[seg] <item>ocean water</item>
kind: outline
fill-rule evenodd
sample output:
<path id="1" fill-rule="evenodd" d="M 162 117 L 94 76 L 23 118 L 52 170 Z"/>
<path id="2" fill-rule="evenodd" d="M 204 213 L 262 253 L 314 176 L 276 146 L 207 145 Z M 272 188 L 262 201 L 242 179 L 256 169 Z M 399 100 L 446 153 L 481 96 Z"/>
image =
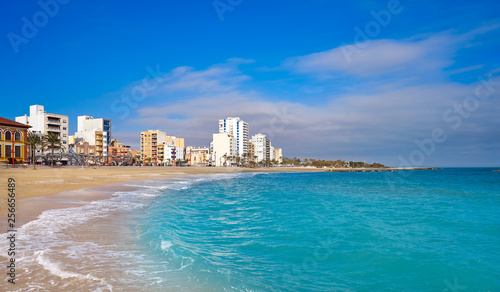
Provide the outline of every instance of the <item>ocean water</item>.
<path id="1" fill-rule="evenodd" d="M 500 173 L 486 168 L 458 168 L 423 171 L 403 171 L 392 173 L 254 173 L 186 177 L 175 179 L 159 179 L 130 183 L 136 190 L 117 193 L 115 197 L 73 208 L 49 210 L 19 230 L 19 283 L 6 288 L 13 291 L 451 291 L 500 291 Z"/>

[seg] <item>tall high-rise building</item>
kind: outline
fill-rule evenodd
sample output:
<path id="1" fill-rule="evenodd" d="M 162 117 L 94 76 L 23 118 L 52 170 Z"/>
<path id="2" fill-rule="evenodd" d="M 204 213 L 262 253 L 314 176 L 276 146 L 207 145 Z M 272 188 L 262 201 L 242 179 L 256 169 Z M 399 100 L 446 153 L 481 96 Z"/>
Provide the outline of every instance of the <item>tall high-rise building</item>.
<path id="1" fill-rule="evenodd" d="M 270 152 L 271 143 L 270 142 L 265 135 L 259 133 L 253 136 L 252 135 L 251 143 L 253 144 L 254 150 L 254 155 L 257 156 L 256 162 L 260 162 L 262 161 L 266 162 L 271 157 Z"/>
<path id="2" fill-rule="evenodd" d="M 31 105 L 30 108 L 30 115 L 28 116 L 25 114 L 24 116 L 16 117 L 15 121 L 23 124 L 31 126 L 30 132 L 37 134 L 44 135 L 49 133 L 53 133 L 60 137 L 65 152 L 69 151 L 68 150 L 68 141 L 69 121 L 68 116 L 64 115 L 56 114 L 46 113 L 43 105 Z"/>
<path id="3" fill-rule="evenodd" d="M 248 146 L 249 134 L 248 123 L 244 122 L 238 117 L 227 117 L 229 118 L 219 120 L 219 133 L 223 133 L 225 132 L 230 134 L 235 140 L 235 144 L 237 156 L 242 158 L 244 153 L 248 153 Z"/>

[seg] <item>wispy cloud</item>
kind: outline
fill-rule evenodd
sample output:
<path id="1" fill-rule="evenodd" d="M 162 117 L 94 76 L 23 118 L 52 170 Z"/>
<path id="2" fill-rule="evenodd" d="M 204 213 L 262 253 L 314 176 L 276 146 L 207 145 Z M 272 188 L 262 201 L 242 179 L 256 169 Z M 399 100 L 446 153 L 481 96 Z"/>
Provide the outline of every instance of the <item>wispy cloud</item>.
<path id="1" fill-rule="evenodd" d="M 381 76 L 389 74 L 400 74 L 399 77 L 404 77 L 411 74 L 434 71 L 447 66 L 452 63 L 450 59 L 442 57 L 449 54 L 449 39 L 445 37 L 438 37 L 414 42 L 404 40 L 400 41 L 394 40 L 375 40 L 359 54 L 351 58 L 351 62 L 347 62 L 345 54 L 346 47 L 339 47 L 326 51 L 287 59 L 283 64 L 283 68 L 290 70 L 295 73 L 316 75 L 321 78 L 339 78 L 347 75 L 359 77 L 366 77 Z"/>
<path id="2" fill-rule="evenodd" d="M 250 123 L 250 134 L 263 132 L 271 136 L 273 145 L 285 148 L 285 156 L 293 155 L 305 157 L 359 159 L 374 159 L 396 166 L 398 155 L 405 155 L 414 148 L 416 139 L 426 139 L 435 128 L 443 128 L 449 137 L 449 144 L 441 145 L 443 154 L 427 162 L 438 161 L 444 156 L 451 160 L 465 154 L 472 145 L 490 152 L 492 143 L 499 144 L 499 140 L 480 133 L 498 133 L 500 126 L 495 109 L 500 108 L 500 87 L 486 100 L 481 101 L 477 109 L 466 118 L 458 131 L 443 119 L 443 113 L 463 103 L 467 96 L 473 94 L 480 81 L 470 84 L 461 84 L 444 79 L 426 83 L 406 83 L 400 86 L 394 86 L 394 80 L 381 82 L 368 90 L 337 92 L 328 85 L 329 79 L 324 79 L 321 94 L 325 96 L 325 102 L 316 104 L 303 100 L 292 100 L 280 99 L 268 92 L 252 90 L 247 85 L 252 76 L 241 72 L 239 66 L 253 61 L 231 58 L 227 62 L 199 70 L 189 67 L 178 67 L 163 75 L 160 85 L 152 91 L 146 102 L 138 107 L 128 124 L 140 129 L 159 128 L 170 134 L 185 137 L 188 144 L 201 146 L 209 144 L 213 132 L 217 131 L 217 119 L 229 116 L 239 116 Z M 317 79 L 332 77 L 337 74 L 349 74 L 352 81 L 377 78 L 382 74 L 396 76 L 396 83 L 412 74 L 439 75 L 451 63 L 456 50 L 456 44 L 450 36 L 440 35 L 412 40 L 377 40 L 357 59 L 347 65 L 343 63 L 338 48 L 329 51 L 301 57 L 289 58 L 282 66 L 298 74 L 322 75 Z M 480 65 L 460 69 L 464 72 L 482 69 Z"/>
<path id="3" fill-rule="evenodd" d="M 371 40 L 354 46 L 350 45 L 345 45 L 328 50 L 307 55 L 288 58 L 282 63 L 281 68 L 297 74 L 304 74 L 323 79 L 352 77 L 361 78 L 384 78 L 390 75 L 394 79 L 399 79 L 411 76 L 417 76 L 428 79 L 432 77 L 454 63 L 455 54 L 460 46 L 464 46 L 479 36 L 498 29 L 500 25 L 488 25 L 463 33 L 444 32 L 435 34 L 420 35 L 398 40 L 388 39 Z"/>

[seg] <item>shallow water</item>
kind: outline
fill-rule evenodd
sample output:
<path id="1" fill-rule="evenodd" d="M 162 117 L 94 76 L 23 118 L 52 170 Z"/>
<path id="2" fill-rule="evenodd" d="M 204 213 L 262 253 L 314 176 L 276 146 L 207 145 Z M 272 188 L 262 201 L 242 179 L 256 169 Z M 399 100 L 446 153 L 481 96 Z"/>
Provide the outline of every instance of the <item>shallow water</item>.
<path id="1" fill-rule="evenodd" d="M 79 207 L 46 211 L 36 220 L 19 229 L 19 282 L 13 291 L 499 291 L 500 284 L 500 173 L 485 169 L 467 169 L 424 171 L 405 171 L 393 173 L 311 173 L 227 174 L 152 180 L 128 184 L 138 190 L 119 192 L 115 198 L 93 202 Z"/>

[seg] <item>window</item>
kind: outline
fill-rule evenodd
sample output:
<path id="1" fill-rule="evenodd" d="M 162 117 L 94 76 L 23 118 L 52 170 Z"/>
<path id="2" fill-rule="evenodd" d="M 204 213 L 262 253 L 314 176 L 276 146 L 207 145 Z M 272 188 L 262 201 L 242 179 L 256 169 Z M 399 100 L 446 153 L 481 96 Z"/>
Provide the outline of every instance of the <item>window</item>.
<path id="1" fill-rule="evenodd" d="M 67 144 L 66 141 L 63 141 L 63 144 Z"/>
<path id="2" fill-rule="evenodd" d="M 63 123 L 67 123 L 67 120 L 63 120 Z"/>
<path id="3" fill-rule="evenodd" d="M 2 146 L 0 143 L 0 157 L 4 157 L 2 155 Z"/>
<path id="4" fill-rule="evenodd" d="M 11 157 L 11 145 L 5 145 L 5 157 Z"/>
<path id="5" fill-rule="evenodd" d="M 19 132 L 16 132 L 15 135 L 15 141 L 21 141 L 21 136 Z"/>
<path id="6" fill-rule="evenodd" d="M 10 140 L 12 139 L 11 134 L 8 130 L 5 134 L 5 140 L 9 141 Z"/>
<path id="7" fill-rule="evenodd" d="M 64 127 L 63 126 L 63 130 L 66 130 L 68 128 Z"/>
<path id="8" fill-rule="evenodd" d="M 17 145 L 19 146 L 15 146 L 15 157 L 17 158 L 21 157 L 21 146 Z"/>

